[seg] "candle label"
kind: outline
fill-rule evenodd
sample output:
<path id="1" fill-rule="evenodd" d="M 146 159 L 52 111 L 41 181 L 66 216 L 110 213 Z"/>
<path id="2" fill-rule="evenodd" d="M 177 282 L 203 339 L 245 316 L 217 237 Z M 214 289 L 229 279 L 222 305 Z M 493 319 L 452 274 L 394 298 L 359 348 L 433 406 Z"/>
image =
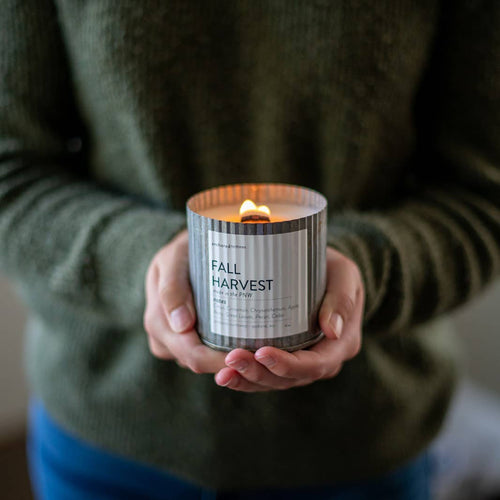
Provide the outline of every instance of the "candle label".
<path id="1" fill-rule="evenodd" d="M 275 338 L 302 333 L 308 331 L 307 231 L 304 229 L 287 233 L 268 235 L 237 235 L 208 230 L 209 258 L 210 323 L 212 332 L 222 335 L 240 338 Z"/>

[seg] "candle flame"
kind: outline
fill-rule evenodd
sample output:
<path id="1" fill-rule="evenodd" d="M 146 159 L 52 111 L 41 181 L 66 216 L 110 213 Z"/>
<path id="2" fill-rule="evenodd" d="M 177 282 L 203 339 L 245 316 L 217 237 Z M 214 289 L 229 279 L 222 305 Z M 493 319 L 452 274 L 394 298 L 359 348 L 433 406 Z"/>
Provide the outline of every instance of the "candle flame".
<path id="1" fill-rule="evenodd" d="M 264 205 L 257 206 L 252 200 L 247 199 L 241 204 L 240 210 L 241 222 L 270 222 L 270 210 L 268 206 Z"/>
<path id="2" fill-rule="evenodd" d="M 240 215 L 242 215 L 246 212 L 252 211 L 253 212 L 261 212 L 267 215 L 268 216 L 270 216 L 270 210 L 268 206 L 264 205 L 257 206 L 252 200 L 246 199 L 242 204 L 240 208 Z"/>

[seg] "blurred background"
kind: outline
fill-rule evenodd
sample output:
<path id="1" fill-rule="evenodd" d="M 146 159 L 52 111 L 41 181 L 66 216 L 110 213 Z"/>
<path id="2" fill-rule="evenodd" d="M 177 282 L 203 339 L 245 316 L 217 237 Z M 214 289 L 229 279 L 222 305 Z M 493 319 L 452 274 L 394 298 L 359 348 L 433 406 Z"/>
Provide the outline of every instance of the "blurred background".
<path id="1" fill-rule="evenodd" d="M 500 282 L 497 282 L 471 304 L 453 314 L 463 352 L 465 375 L 443 433 L 434 447 L 434 457 L 438 478 L 435 484 L 435 497 L 444 500 L 475 499 L 473 500 L 500 498 L 500 369 L 499 365 L 500 345 Z M 28 396 L 23 367 L 23 331 L 25 319 L 25 310 L 6 279 L 0 277 L 0 490 L 0 497 L 4 500 L 22 500 L 31 498 L 25 461 L 25 418 Z"/>

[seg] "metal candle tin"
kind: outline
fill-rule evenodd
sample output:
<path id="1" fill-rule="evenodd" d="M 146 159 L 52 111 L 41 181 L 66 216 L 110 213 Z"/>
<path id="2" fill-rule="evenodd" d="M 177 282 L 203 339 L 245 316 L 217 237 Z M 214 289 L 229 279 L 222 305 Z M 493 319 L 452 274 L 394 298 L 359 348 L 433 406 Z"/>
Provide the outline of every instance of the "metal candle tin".
<path id="1" fill-rule="evenodd" d="M 310 189 L 286 184 L 241 184 L 213 188 L 194 195 L 187 201 L 190 276 L 198 319 L 197 329 L 202 342 L 216 349 L 225 351 L 242 348 L 254 351 L 266 344 L 291 351 L 307 347 L 323 337 L 318 324 L 317 316 L 326 285 L 326 234 L 327 202 L 324 196 Z M 271 222 L 240 223 L 237 208 L 247 198 L 271 208 Z"/>

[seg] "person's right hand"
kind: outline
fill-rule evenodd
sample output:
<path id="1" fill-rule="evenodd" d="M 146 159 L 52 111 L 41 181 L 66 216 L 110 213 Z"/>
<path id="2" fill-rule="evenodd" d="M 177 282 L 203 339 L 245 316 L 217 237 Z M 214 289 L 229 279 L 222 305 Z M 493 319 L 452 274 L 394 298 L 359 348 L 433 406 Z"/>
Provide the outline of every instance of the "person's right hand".
<path id="1" fill-rule="evenodd" d="M 151 262 L 146 277 L 146 307 L 144 315 L 144 327 L 147 333 L 150 350 L 154 356 L 161 359 L 172 360 L 196 373 L 216 373 L 225 367 L 225 358 L 227 353 L 213 350 L 203 344 L 194 328 L 196 321 L 196 316 L 191 289 L 189 284 L 188 257 L 188 234 L 185 230 L 180 233 L 169 243 L 160 249 Z"/>

